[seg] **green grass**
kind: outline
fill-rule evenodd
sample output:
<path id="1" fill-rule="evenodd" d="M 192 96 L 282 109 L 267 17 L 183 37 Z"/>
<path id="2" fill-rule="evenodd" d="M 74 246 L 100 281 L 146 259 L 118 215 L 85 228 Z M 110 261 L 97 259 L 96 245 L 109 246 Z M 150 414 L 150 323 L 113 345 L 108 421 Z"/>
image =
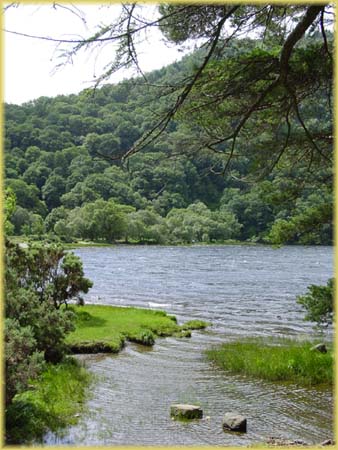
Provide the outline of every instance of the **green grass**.
<path id="1" fill-rule="evenodd" d="M 205 329 L 210 323 L 204 321 L 198 320 L 191 320 L 187 322 L 186 322 L 181 326 L 182 330 L 192 330 Z"/>
<path id="2" fill-rule="evenodd" d="M 211 349 L 206 352 L 208 358 L 223 369 L 232 373 L 245 375 L 271 381 L 278 381 L 293 382 L 298 384 L 310 386 L 320 384 L 333 385 L 333 353 L 332 349 L 325 354 L 315 351 L 310 350 L 314 343 L 308 342 L 300 342 L 293 340 L 284 340 L 275 340 L 272 345 L 268 345 L 261 340 L 236 342 L 232 342 L 225 344 L 218 348 Z"/>
<path id="3" fill-rule="evenodd" d="M 86 305 L 84 306 L 73 307 L 77 317 L 76 322 L 76 329 L 67 338 L 67 342 L 74 353 L 118 352 L 123 346 L 126 340 L 139 343 L 145 345 L 153 345 L 157 336 L 163 336 L 190 337 L 189 330 L 205 328 L 208 324 L 201 321 L 190 321 L 180 327 L 176 322 L 176 318 L 161 311 L 129 307 L 125 308 L 121 307 L 97 305 Z"/>
<path id="4" fill-rule="evenodd" d="M 31 389 L 16 396 L 6 412 L 6 442 L 12 444 L 29 443 L 33 441 L 40 441 L 44 434 L 49 430 L 55 431 L 63 428 L 69 425 L 76 423 L 77 415 L 81 409 L 86 396 L 87 388 L 91 380 L 91 375 L 77 361 L 72 358 L 68 357 L 65 361 L 57 365 L 47 365 L 46 369 L 36 381 L 32 382 Z"/>

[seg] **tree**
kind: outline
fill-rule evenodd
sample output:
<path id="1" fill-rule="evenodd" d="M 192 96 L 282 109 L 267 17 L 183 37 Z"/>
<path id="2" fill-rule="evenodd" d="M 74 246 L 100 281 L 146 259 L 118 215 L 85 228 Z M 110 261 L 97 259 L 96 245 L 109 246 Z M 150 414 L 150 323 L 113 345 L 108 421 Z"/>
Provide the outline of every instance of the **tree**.
<path id="1" fill-rule="evenodd" d="M 65 192 L 65 180 L 61 175 L 53 174 L 47 180 L 45 184 L 42 189 L 43 197 L 49 209 L 50 210 L 56 207 L 60 206 L 60 198 Z"/>
<path id="2" fill-rule="evenodd" d="M 316 322 L 319 327 L 326 327 L 333 323 L 334 311 L 333 312 L 334 298 L 334 278 L 328 279 L 327 286 L 310 285 L 307 290 L 308 290 L 307 294 L 298 296 L 296 301 L 305 308 L 306 312 L 305 320 Z"/>
<path id="3" fill-rule="evenodd" d="M 7 182 L 7 186 L 11 188 L 15 195 L 17 205 L 30 210 L 39 214 L 45 216 L 47 212 L 45 204 L 39 199 L 39 191 L 37 187 L 33 185 L 29 185 L 20 179 L 8 179 Z"/>
<path id="4" fill-rule="evenodd" d="M 19 206 L 17 206 L 12 216 L 11 221 L 14 226 L 14 234 L 17 235 L 23 234 L 30 235 L 32 234 L 41 235 L 43 234 L 44 230 L 43 220 L 41 216 L 33 213 L 26 209 Z"/>
<path id="5" fill-rule="evenodd" d="M 16 197 L 12 189 L 10 188 L 6 188 L 5 190 L 4 211 L 4 230 L 7 235 L 11 234 L 14 230 L 11 221 L 12 216 L 16 208 Z"/>
<path id="6" fill-rule="evenodd" d="M 67 223 L 74 236 L 84 239 L 97 240 L 104 240 L 108 242 L 112 242 L 117 239 L 123 237 L 126 227 L 126 214 L 133 208 L 117 204 L 112 200 L 106 201 L 100 199 L 95 202 L 87 203 L 81 208 L 76 208 L 69 213 Z"/>
<path id="7" fill-rule="evenodd" d="M 35 162 L 29 166 L 23 175 L 23 179 L 28 185 L 33 184 L 37 186 L 40 190 L 42 188 L 49 176 L 51 172 L 50 168 L 44 165 L 43 165 L 39 162 Z"/>
<path id="8" fill-rule="evenodd" d="M 44 174 L 27 166 L 24 155 L 53 170 L 41 189 L 51 209 L 61 202 L 66 208 L 82 207 L 102 198 L 144 209 L 151 206 L 164 217 L 174 208 L 184 209 L 194 202 L 202 202 L 213 212 L 219 209 L 233 213 L 242 226 L 240 239 L 267 239 L 272 243 L 292 242 L 315 243 L 330 242 L 332 211 L 332 196 L 324 194 L 322 202 L 310 195 L 326 187 L 329 195 L 332 190 L 332 51 L 333 41 L 330 5 L 184 5 L 162 4 L 153 8 L 159 15 L 150 21 L 146 6 L 131 4 L 121 6 L 121 16 L 114 23 L 99 29 L 96 35 L 83 40 L 65 40 L 71 57 L 78 51 L 119 42 L 117 58 L 99 80 L 130 63 L 137 67 L 138 45 L 147 30 L 160 27 L 165 39 L 178 46 L 199 45 L 197 51 L 167 68 L 111 86 L 84 90 L 80 95 L 35 101 L 20 108 L 10 105 L 6 108 L 7 128 L 6 141 L 10 154 L 6 168 L 8 176 L 42 184 Z M 98 235 L 91 217 L 72 218 L 73 230 L 87 229 L 85 235 Z M 54 176 L 66 177 L 63 196 L 51 180 Z M 61 217 L 57 232 L 65 238 L 68 231 L 69 220 Z M 237 194 L 227 201 L 221 198 L 224 189 Z M 71 145 L 72 153 L 66 158 L 60 144 Z M 57 134 L 66 138 L 52 146 Z M 71 113 L 72 127 L 65 115 Z M 45 135 L 46 148 L 40 139 Z"/>
<path id="9" fill-rule="evenodd" d="M 266 230 L 273 219 L 272 208 L 271 206 L 262 195 L 263 193 L 258 183 L 249 192 L 243 192 L 238 188 L 229 188 L 225 189 L 221 200 L 221 210 L 230 211 L 235 215 L 238 221 L 242 226 L 241 235 L 242 239 L 248 239 L 259 238 L 264 231 Z"/>
<path id="10" fill-rule="evenodd" d="M 127 216 L 127 224 L 125 234 L 125 240 L 133 239 L 139 242 L 165 243 L 167 238 L 167 227 L 164 219 L 151 208 L 147 208 L 147 209 L 135 211 L 131 211 Z"/>
<path id="11" fill-rule="evenodd" d="M 330 4 L 290 5 L 269 4 L 255 5 L 216 4 L 212 5 L 160 4 L 156 19 L 147 17 L 147 7 L 134 3 L 122 5 L 120 16 L 110 25 L 100 26 L 95 34 L 83 39 L 63 39 L 62 43 L 70 46 L 63 54 L 69 62 L 82 49 L 99 49 L 110 43 L 117 45 L 116 56 L 97 79 L 97 85 L 120 69 L 133 65 L 145 79 L 138 62 L 138 43 L 142 41 L 149 29 L 160 28 L 165 40 L 180 46 L 198 43 L 201 50 L 195 64 L 173 84 L 161 87 L 155 98 L 166 96 L 165 108 L 155 113 L 148 128 L 140 138 L 127 149 L 122 149 L 125 158 L 149 145 L 161 135 L 180 111 L 193 123 L 201 129 L 203 138 L 200 142 L 200 151 L 208 149 L 224 156 L 220 171 L 226 171 L 242 141 L 247 139 L 251 130 L 265 123 L 269 132 L 278 143 L 271 148 L 262 171 L 269 171 L 294 144 L 300 132 L 304 146 L 297 149 L 311 160 L 315 158 L 330 164 L 332 160 L 332 129 L 316 131 L 309 126 L 310 118 L 303 117 L 303 106 L 308 102 L 313 102 L 318 95 L 324 99 L 326 113 L 332 115 L 331 100 L 332 68 L 332 8 Z M 120 158 L 122 154 L 108 154 L 112 150 L 105 145 L 102 150 L 94 143 L 93 151 L 107 158 Z M 244 47 L 243 34 L 248 42 Z"/>
<path id="12" fill-rule="evenodd" d="M 201 202 L 197 202 L 190 205 L 185 209 L 172 209 L 167 216 L 167 225 L 170 232 L 170 237 L 174 243 L 186 243 L 203 242 L 222 241 L 230 239 L 237 239 L 241 226 L 232 212 L 223 210 L 219 212 L 214 212 L 208 209 L 206 205 Z"/>

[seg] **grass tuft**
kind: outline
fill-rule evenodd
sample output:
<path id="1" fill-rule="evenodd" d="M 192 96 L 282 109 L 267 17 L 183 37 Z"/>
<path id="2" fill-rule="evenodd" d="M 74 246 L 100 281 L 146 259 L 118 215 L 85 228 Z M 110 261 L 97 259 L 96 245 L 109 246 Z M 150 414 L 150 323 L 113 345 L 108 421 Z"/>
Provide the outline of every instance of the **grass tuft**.
<path id="1" fill-rule="evenodd" d="M 236 342 L 232 342 L 225 344 L 218 348 L 211 349 L 206 352 L 208 358 L 223 369 L 232 373 L 241 374 L 271 381 L 282 381 L 295 383 L 309 386 L 321 384 L 333 385 L 333 354 L 332 350 L 325 354 L 315 351 L 310 351 L 315 343 L 307 342 L 299 342 L 294 340 L 284 339 L 282 340 L 274 341 L 272 345 L 268 345 L 261 340 Z"/>
<path id="2" fill-rule="evenodd" d="M 91 379 L 91 375 L 77 361 L 72 358 L 67 358 L 65 361 L 57 365 L 47 364 L 46 369 L 38 379 L 32 382 L 31 389 L 16 396 L 6 412 L 6 439 L 7 443 L 12 444 L 31 443 L 33 441 L 41 441 L 42 437 L 48 430 L 55 431 L 77 422 L 77 414 L 80 410 L 85 399 L 86 391 Z"/>
<path id="3" fill-rule="evenodd" d="M 204 321 L 198 320 L 190 320 L 182 325 L 182 330 L 193 330 L 204 329 L 211 324 L 209 323 Z"/>

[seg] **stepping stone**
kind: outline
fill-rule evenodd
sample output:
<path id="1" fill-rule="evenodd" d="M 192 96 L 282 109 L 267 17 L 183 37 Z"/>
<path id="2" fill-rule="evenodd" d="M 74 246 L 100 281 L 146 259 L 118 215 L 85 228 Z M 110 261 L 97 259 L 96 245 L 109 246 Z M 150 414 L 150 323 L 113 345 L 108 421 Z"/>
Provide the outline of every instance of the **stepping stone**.
<path id="1" fill-rule="evenodd" d="M 230 431 L 242 432 L 246 432 L 247 430 L 247 421 L 245 417 L 236 413 L 226 413 L 223 418 L 223 430 Z"/>
<path id="2" fill-rule="evenodd" d="M 173 404 L 170 408 L 170 414 L 173 418 L 178 419 L 199 419 L 203 417 L 203 412 L 201 408 L 199 406 L 187 404 Z"/>

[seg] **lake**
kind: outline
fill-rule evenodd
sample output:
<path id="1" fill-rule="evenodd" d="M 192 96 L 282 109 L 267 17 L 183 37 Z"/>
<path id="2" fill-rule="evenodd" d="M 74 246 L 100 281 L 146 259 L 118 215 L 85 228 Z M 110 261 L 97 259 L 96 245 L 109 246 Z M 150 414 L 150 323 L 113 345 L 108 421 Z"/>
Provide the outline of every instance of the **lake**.
<path id="1" fill-rule="evenodd" d="M 266 341 L 275 336 L 304 338 L 315 337 L 313 325 L 303 321 L 304 313 L 295 300 L 297 295 L 305 293 L 309 284 L 325 284 L 333 272 L 333 248 L 324 246 L 289 246 L 276 249 L 266 246 L 192 246 L 182 247 L 156 246 L 126 246 L 82 248 L 75 251 L 83 260 L 85 273 L 95 284 L 85 298 L 86 303 L 94 303 L 162 309 L 176 316 L 180 323 L 192 319 L 209 320 L 212 325 L 204 331 L 194 332 L 191 339 L 159 338 L 152 349 L 130 343 L 119 355 L 94 355 L 81 357 L 86 365 L 96 376 L 85 412 L 80 418 L 78 424 L 68 429 L 61 435 L 47 434 L 44 442 L 49 445 L 197 445 L 242 446 L 260 442 L 271 436 L 292 439 L 299 439 L 314 444 L 333 437 L 333 396 L 330 390 L 264 382 L 226 374 L 205 359 L 204 350 L 220 343 L 240 338 L 263 337 Z M 204 411 L 204 420 L 186 423 L 172 421 L 169 415 L 170 404 L 175 402 L 200 404 Z M 223 414 L 229 411 L 237 411 L 248 417 L 248 433 L 240 435 L 222 432 L 221 422 Z"/>

